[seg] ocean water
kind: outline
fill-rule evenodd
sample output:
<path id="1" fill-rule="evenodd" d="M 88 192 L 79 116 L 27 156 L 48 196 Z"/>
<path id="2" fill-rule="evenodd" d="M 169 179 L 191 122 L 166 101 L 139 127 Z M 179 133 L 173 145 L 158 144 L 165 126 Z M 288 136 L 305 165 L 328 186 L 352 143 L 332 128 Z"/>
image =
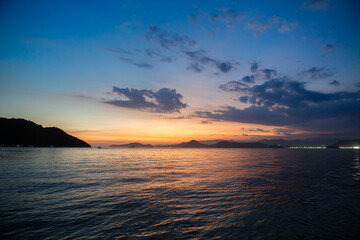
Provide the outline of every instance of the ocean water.
<path id="1" fill-rule="evenodd" d="M 326 149 L 322 150 L 260 149 L 114 149 L 34 148 L 0 148 L 0 239 L 360 239 L 360 169 L 359 150 Z"/>

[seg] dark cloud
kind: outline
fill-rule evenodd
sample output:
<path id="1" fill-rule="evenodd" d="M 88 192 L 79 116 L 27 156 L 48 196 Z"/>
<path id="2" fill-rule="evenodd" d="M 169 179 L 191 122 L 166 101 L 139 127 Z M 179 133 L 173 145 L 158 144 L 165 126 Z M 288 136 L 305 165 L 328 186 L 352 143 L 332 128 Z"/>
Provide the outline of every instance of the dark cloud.
<path id="1" fill-rule="evenodd" d="M 202 72 L 204 69 L 204 67 L 198 63 L 191 63 L 187 68 L 187 69 L 192 71 L 195 72 Z"/>
<path id="2" fill-rule="evenodd" d="M 198 66 L 205 65 L 211 65 L 215 67 L 220 71 L 223 73 L 226 73 L 232 70 L 237 63 L 236 62 L 224 61 L 219 60 L 211 58 L 210 58 L 204 50 L 199 50 L 195 51 L 185 51 L 184 53 L 193 61 L 194 61 L 193 65 L 196 65 L 197 62 Z"/>
<path id="3" fill-rule="evenodd" d="M 253 75 L 249 75 L 245 76 L 240 80 L 246 83 L 254 83 L 255 81 L 255 76 Z"/>
<path id="4" fill-rule="evenodd" d="M 258 71 L 258 63 L 256 61 L 252 61 L 251 64 L 251 72 L 254 73 Z"/>
<path id="5" fill-rule="evenodd" d="M 131 63 L 134 65 L 140 68 L 152 68 L 152 65 L 145 63 Z"/>
<path id="6" fill-rule="evenodd" d="M 257 78 L 260 79 L 267 80 L 276 77 L 278 74 L 276 70 L 274 69 L 260 69 L 259 67 L 259 63 L 255 61 L 253 61 L 252 60 L 250 69 L 253 74 L 254 75 L 250 75 L 249 78 L 254 81 L 247 82 L 249 83 L 251 82 L 253 83 Z M 244 80 L 244 79 L 246 76 L 242 79 Z"/>
<path id="7" fill-rule="evenodd" d="M 332 125 L 332 129 L 326 129 L 335 132 L 346 131 L 352 128 L 353 132 L 349 131 L 349 134 L 360 133 L 360 102 L 360 91 L 351 92 L 345 91 L 341 92 L 327 93 L 309 90 L 305 87 L 306 83 L 293 80 L 286 77 L 275 77 L 257 85 L 250 86 L 234 81 L 220 86 L 221 89 L 229 91 L 236 91 L 244 95 L 239 98 L 239 102 L 251 104 L 252 105 L 244 109 L 227 106 L 213 112 L 196 112 L 198 117 L 229 121 L 278 126 L 288 126 L 306 130 L 312 130 L 325 131 L 325 126 L 330 126 L 326 123 L 322 128 L 320 123 L 328 121 L 335 121 L 339 124 Z"/>
<path id="8" fill-rule="evenodd" d="M 253 62 L 251 66 L 254 74 L 261 72 L 271 73 L 266 81 L 258 85 L 250 86 L 239 81 L 232 81 L 220 86 L 222 90 L 239 92 L 244 95 L 239 97 L 239 102 L 252 105 L 244 109 L 227 106 L 213 112 L 196 112 L 198 116 L 205 118 L 221 120 L 279 126 L 285 126 L 310 131 L 324 131 L 353 134 L 360 134 L 360 127 L 358 123 L 360 120 L 360 91 L 351 92 L 343 91 L 345 92 L 326 93 L 309 90 L 305 87 L 306 83 L 293 80 L 286 77 L 281 77 L 277 74 L 254 67 L 256 62 Z M 314 74 L 313 78 L 325 77 L 331 74 L 325 69 L 313 68 L 306 71 L 310 74 Z M 338 86 L 338 81 L 334 80 L 330 84 Z M 290 134 L 291 132 L 284 133 L 279 130 L 276 134 Z M 327 121 L 336 122 L 336 125 L 327 124 Z"/>
<path id="9" fill-rule="evenodd" d="M 161 57 L 160 61 L 167 62 L 171 62 L 175 59 L 174 55 L 175 56 L 178 56 L 190 58 L 191 62 L 186 69 L 195 72 L 202 72 L 205 65 L 209 65 L 214 67 L 223 73 L 227 73 L 234 69 L 238 63 L 235 61 L 224 61 L 216 59 L 209 57 L 205 50 L 190 50 L 196 45 L 196 41 L 189 38 L 189 37 L 170 32 L 165 29 L 162 29 L 154 25 L 149 25 L 148 31 L 146 35 L 147 39 L 157 42 L 161 47 L 161 49 L 172 53 L 174 56 L 168 56 L 163 54 L 164 51 L 149 49 L 145 50 L 145 55 L 151 57 Z"/>
<path id="10" fill-rule="evenodd" d="M 256 61 L 252 61 L 250 69 L 253 74 L 244 76 L 241 80 L 233 81 L 231 81 L 225 84 L 220 85 L 219 87 L 223 90 L 227 91 L 231 91 L 246 92 L 249 88 L 249 84 L 254 84 L 256 79 L 267 80 L 271 79 L 277 76 L 278 74 L 276 70 L 272 69 L 261 69 L 260 70 L 259 65 Z M 241 103 L 242 102 L 247 103 L 248 101 L 253 102 L 254 102 L 254 98 L 249 98 L 249 99 L 244 97 L 244 98 L 239 99 Z"/>
<path id="11" fill-rule="evenodd" d="M 358 88 L 360 88 L 360 82 L 355 83 L 355 86 Z"/>
<path id="12" fill-rule="evenodd" d="M 271 18 L 267 19 L 265 23 L 260 22 L 256 20 L 252 20 L 248 22 L 248 27 L 254 31 L 254 35 L 255 37 L 259 37 L 265 30 L 279 24 L 280 22 L 280 17 L 276 16 L 272 16 Z"/>
<path id="13" fill-rule="evenodd" d="M 330 82 L 329 85 L 338 86 L 340 85 L 340 82 L 336 81 L 338 80 L 334 80 Z"/>
<path id="14" fill-rule="evenodd" d="M 244 103 L 248 103 L 248 101 L 249 97 L 247 96 L 241 96 L 239 99 L 240 102 Z"/>
<path id="15" fill-rule="evenodd" d="M 214 112 L 196 112 L 198 117 L 221 120 L 228 121 L 258 124 L 276 126 L 288 126 L 303 129 L 321 130 L 319 127 L 321 124 L 315 126 L 311 123 L 331 121 L 335 120 L 339 123 L 335 125 L 330 125 L 332 128 L 326 130 L 338 131 L 340 132 L 344 130 L 345 122 L 351 126 L 347 125 L 346 128 L 353 129 L 354 133 L 360 134 L 360 127 L 358 123 L 360 120 L 360 100 L 340 100 L 338 101 L 329 101 L 310 105 L 310 104 L 300 106 L 296 108 L 273 107 L 254 105 L 244 109 L 240 109 L 228 106 Z"/>
<path id="16" fill-rule="evenodd" d="M 238 109 L 234 107 L 227 106 L 220 110 L 216 110 L 215 112 L 195 112 L 196 115 L 203 118 L 217 119 L 220 120 L 236 122 L 251 123 L 259 124 L 268 125 L 282 126 L 286 124 L 285 114 L 280 112 L 274 111 L 270 111 L 270 109 L 266 107 L 260 106 L 256 106 L 252 106 L 244 109 Z"/>
<path id="17" fill-rule="evenodd" d="M 196 41 L 191 39 L 187 36 L 182 36 L 178 34 L 174 33 L 172 33 L 155 25 L 152 24 L 148 26 L 148 30 L 146 36 L 147 39 L 150 40 L 157 42 L 160 46 L 161 48 L 166 49 L 168 50 L 173 48 L 188 49 L 193 47 L 196 45 Z"/>
<path id="18" fill-rule="evenodd" d="M 327 10 L 329 6 L 329 4 L 328 6 L 329 0 L 307 0 L 303 5 L 303 10 L 311 10 L 315 11 L 320 10 Z"/>
<path id="19" fill-rule="evenodd" d="M 260 72 L 264 74 L 264 75 L 267 80 L 270 79 L 271 79 L 277 76 L 277 71 L 273 69 L 263 69 L 258 71 L 260 71 Z"/>
<path id="20" fill-rule="evenodd" d="M 231 81 L 225 84 L 219 85 L 220 89 L 227 91 L 238 91 L 236 92 L 246 91 L 246 88 L 247 90 L 249 86 L 247 84 L 243 83 L 240 81 Z"/>
<path id="21" fill-rule="evenodd" d="M 177 93 L 175 89 L 163 88 L 156 92 L 154 92 L 151 90 L 141 89 L 143 90 L 124 88 L 119 88 L 114 86 L 113 89 L 112 94 L 114 94 L 115 98 L 114 100 L 106 101 L 106 103 L 121 107 L 137 109 L 148 110 L 161 113 L 178 112 L 183 108 L 187 106 L 185 103 L 181 102 L 182 96 L 181 94 Z"/>
<path id="22" fill-rule="evenodd" d="M 316 67 L 312 67 L 312 68 L 305 70 L 301 72 L 303 76 L 308 76 L 312 79 L 314 80 L 321 79 L 329 77 L 334 76 L 334 69 L 332 68 Z"/>
<path id="23" fill-rule="evenodd" d="M 335 48 L 337 46 L 330 44 L 325 44 L 322 48 L 323 51 L 329 51 Z"/>

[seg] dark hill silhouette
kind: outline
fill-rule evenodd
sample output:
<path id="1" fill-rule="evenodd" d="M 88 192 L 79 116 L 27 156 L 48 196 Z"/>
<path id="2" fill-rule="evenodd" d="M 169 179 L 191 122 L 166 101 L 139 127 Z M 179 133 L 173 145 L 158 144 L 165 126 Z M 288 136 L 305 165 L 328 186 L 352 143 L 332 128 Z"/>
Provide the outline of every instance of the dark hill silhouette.
<path id="1" fill-rule="evenodd" d="M 23 119 L 14 119 L 0 118 L 0 145 L 5 146 L 16 146 L 18 145 L 23 146 L 46 147 L 91 147 L 89 144 L 79 139 L 68 134 L 62 130 L 58 128 L 54 127 L 48 127 L 44 128 L 40 125 L 36 124 L 33 122 Z"/>
<path id="2" fill-rule="evenodd" d="M 331 146 L 344 147 L 349 147 L 360 146 L 360 139 L 356 139 L 354 140 L 343 140 L 336 143 Z"/>
<path id="3" fill-rule="evenodd" d="M 109 147 L 118 148 L 125 148 L 123 147 L 132 148 L 136 148 L 134 147 L 138 148 L 141 147 L 139 148 L 150 147 L 154 147 L 150 144 L 143 144 L 136 142 L 132 143 L 119 145 L 112 145 Z"/>
<path id="4" fill-rule="evenodd" d="M 157 147 L 162 147 L 183 148 L 282 148 L 281 146 L 269 145 L 259 142 L 242 143 L 230 141 L 221 141 L 211 145 L 200 143 L 201 142 L 194 140 L 192 140 L 188 142 L 183 142 L 179 144 L 172 145 L 168 145 L 154 146 Z M 124 144 L 120 145 L 112 145 L 109 147 L 127 147 L 131 148 L 138 147 L 154 147 L 153 145 L 147 144 L 147 145 L 135 142 L 135 143 Z"/>
<path id="5" fill-rule="evenodd" d="M 172 147 L 189 148 L 206 148 L 210 146 L 206 144 L 203 144 L 195 140 L 192 140 L 188 142 L 183 142 L 179 144 L 169 146 Z"/>

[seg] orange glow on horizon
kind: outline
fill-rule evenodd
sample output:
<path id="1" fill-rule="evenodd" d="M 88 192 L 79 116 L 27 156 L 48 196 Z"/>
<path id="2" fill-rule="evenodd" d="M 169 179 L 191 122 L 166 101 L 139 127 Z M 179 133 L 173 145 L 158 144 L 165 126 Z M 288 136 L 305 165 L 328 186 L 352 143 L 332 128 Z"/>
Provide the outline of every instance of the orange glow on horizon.
<path id="1" fill-rule="evenodd" d="M 85 130 L 81 131 L 76 129 L 68 130 L 68 133 L 81 139 L 93 145 L 101 145 L 124 144 L 132 142 L 139 142 L 145 144 L 161 145 L 162 144 L 175 144 L 192 140 L 204 141 L 209 140 L 221 140 L 249 141 L 269 137 L 284 137 L 284 134 L 276 135 L 273 129 L 278 127 L 232 122 L 210 122 L 202 123 L 202 119 L 155 119 L 152 121 L 148 121 L 147 127 L 139 128 L 137 124 L 130 124 L 126 126 L 112 126 L 114 129 Z"/>

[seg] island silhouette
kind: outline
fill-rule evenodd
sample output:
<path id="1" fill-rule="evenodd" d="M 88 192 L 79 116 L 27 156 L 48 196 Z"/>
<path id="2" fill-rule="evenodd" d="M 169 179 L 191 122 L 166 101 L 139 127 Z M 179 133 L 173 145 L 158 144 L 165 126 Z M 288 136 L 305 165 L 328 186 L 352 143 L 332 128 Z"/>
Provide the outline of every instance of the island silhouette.
<path id="1" fill-rule="evenodd" d="M 277 145 L 270 145 L 264 144 L 260 142 L 242 143 L 230 141 L 220 141 L 214 144 L 205 144 L 195 140 L 192 140 L 188 142 L 183 142 L 179 144 L 169 145 L 162 145 L 161 147 L 182 148 L 282 148 L 281 146 Z M 161 146 L 154 146 L 150 144 L 143 144 L 135 142 L 135 143 L 124 144 L 120 145 L 112 145 L 109 147 L 116 148 L 125 148 L 123 147 L 133 148 L 137 147 L 138 148 L 147 147 L 145 148 L 154 147 L 159 147 Z"/>
<path id="2" fill-rule="evenodd" d="M 23 119 L 9 119 L 0 117 L 0 147 L 51 147 L 91 147 L 91 145 L 82 140 L 68 134 L 59 128 L 53 127 L 43 127 L 31 121 Z M 202 143 L 196 140 L 192 140 L 188 142 L 183 142 L 179 144 L 165 145 L 159 145 L 143 144 L 138 142 L 116 145 L 110 145 L 110 148 L 147 148 L 158 147 L 181 148 L 281 148 L 288 147 L 292 143 L 282 139 L 278 139 L 268 140 L 264 139 L 256 142 L 241 142 L 220 140 L 218 141 L 212 141 L 212 144 L 208 144 Z M 359 138 L 354 140 L 343 140 L 327 146 L 327 148 L 359 148 L 360 144 Z M 293 143 L 300 143 L 296 139 Z"/>
<path id="3" fill-rule="evenodd" d="M 75 137 L 68 134 L 62 130 L 58 128 L 54 127 L 43 127 L 31 121 L 23 119 L 14 119 L 0 118 L 0 146 L 9 146 L 13 147 L 20 146 L 27 147 L 31 146 L 32 147 L 91 147 L 88 143 Z"/>

